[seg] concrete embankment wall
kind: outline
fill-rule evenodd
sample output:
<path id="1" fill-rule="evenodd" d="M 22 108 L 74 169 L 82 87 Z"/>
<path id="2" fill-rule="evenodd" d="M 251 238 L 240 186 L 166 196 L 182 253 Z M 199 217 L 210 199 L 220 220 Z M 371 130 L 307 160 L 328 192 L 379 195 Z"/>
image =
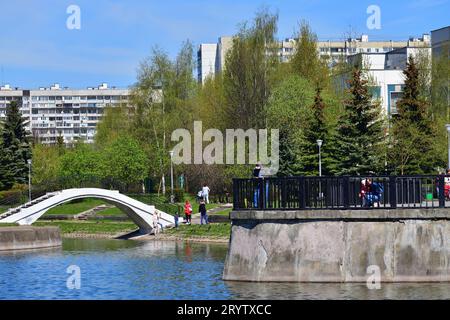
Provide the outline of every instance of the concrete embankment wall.
<path id="1" fill-rule="evenodd" d="M 427 282 L 450 281 L 450 215 L 449 211 L 424 210 L 403 210 L 398 212 L 385 210 L 372 210 L 368 212 L 358 211 L 354 212 L 358 218 L 349 219 L 351 212 L 322 211 L 276 212 L 232 212 L 231 216 L 233 223 L 229 249 L 223 275 L 224 280 L 307 282 L 366 282 L 378 266 L 382 282 Z"/>
<path id="2" fill-rule="evenodd" d="M 58 227 L 38 227 L 23 226 L 19 227 L 0 227 L 0 251 L 11 250 L 37 249 L 61 246 L 62 242 L 59 229 Z"/>

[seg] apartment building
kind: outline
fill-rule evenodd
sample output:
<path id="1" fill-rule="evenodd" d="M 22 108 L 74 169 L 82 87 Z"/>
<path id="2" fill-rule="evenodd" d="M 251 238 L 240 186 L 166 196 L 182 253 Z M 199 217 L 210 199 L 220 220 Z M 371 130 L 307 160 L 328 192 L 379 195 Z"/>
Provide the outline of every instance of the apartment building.
<path id="1" fill-rule="evenodd" d="M 7 106 L 11 101 L 17 101 L 21 106 L 20 110 L 23 116 L 27 120 L 26 124 L 27 128 L 31 133 L 34 139 L 46 144 L 55 144 L 58 136 L 62 136 L 66 144 L 72 144 L 79 139 L 92 143 L 96 132 L 96 126 L 102 116 L 106 106 L 115 106 L 128 103 L 129 93 L 129 89 L 108 88 L 108 84 L 104 83 L 97 87 L 90 87 L 86 89 L 70 89 L 66 87 L 61 88 L 58 83 L 48 88 L 42 87 L 36 90 L 26 90 L 5 85 L 0 88 L 0 121 L 4 120 Z"/>
<path id="2" fill-rule="evenodd" d="M 429 47 L 431 40 L 429 34 L 423 34 L 421 38 L 416 38 L 412 37 L 405 41 L 369 41 L 369 35 L 363 35 L 359 38 L 350 38 L 344 41 L 317 41 L 317 48 L 319 56 L 328 61 L 330 66 L 335 65 L 340 60 L 349 56 L 360 53 L 385 53 L 397 49 L 407 47 Z M 286 39 L 280 42 L 279 54 L 282 62 L 290 61 L 289 60 L 293 54 L 294 55 L 298 39 Z"/>
<path id="3" fill-rule="evenodd" d="M 349 56 L 361 53 L 386 53 L 398 49 L 406 47 L 429 47 L 431 39 L 429 34 L 424 34 L 419 38 L 412 37 L 404 41 L 369 41 L 369 35 L 363 35 L 358 38 L 351 38 L 341 41 L 318 41 L 317 44 L 318 55 L 326 60 L 331 67 L 341 60 L 345 60 Z M 200 45 L 198 53 L 198 80 L 201 84 L 207 76 L 214 76 L 214 74 L 220 72 L 224 69 L 226 52 L 232 47 L 232 37 L 220 37 L 218 44 L 204 44 Z M 288 62 L 295 52 L 298 39 L 287 39 L 279 41 L 278 54 L 281 62 Z M 215 61 L 216 68 L 212 72 L 213 58 Z M 216 50 L 215 54 L 211 53 Z"/>
<path id="4" fill-rule="evenodd" d="M 204 83 L 206 79 L 210 76 L 214 76 L 216 72 L 217 52 L 218 44 L 201 44 L 198 51 L 197 55 L 198 71 L 198 83 Z"/>
<path id="5" fill-rule="evenodd" d="M 197 76 L 198 82 L 203 84 L 207 77 L 213 76 L 217 73 L 219 73 L 224 69 L 226 56 L 227 52 L 231 48 L 232 44 L 232 37 L 221 37 L 218 39 L 218 43 L 209 43 L 201 44 L 197 52 Z"/>
<path id="6" fill-rule="evenodd" d="M 431 47 L 418 47 L 405 47 L 383 53 L 368 53 L 366 52 L 353 55 L 347 58 L 349 62 L 355 65 L 362 65 L 367 72 L 369 79 L 373 84 L 371 89 L 374 98 L 380 101 L 383 111 L 388 115 L 397 114 L 396 102 L 401 98 L 405 79 L 403 71 L 410 56 L 416 57 L 421 56 L 426 56 L 431 57 Z"/>
<path id="7" fill-rule="evenodd" d="M 449 57 L 450 57 L 450 26 L 446 27 L 431 31 L 431 42 L 433 53 L 433 57 L 436 57 L 445 54 Z"/>

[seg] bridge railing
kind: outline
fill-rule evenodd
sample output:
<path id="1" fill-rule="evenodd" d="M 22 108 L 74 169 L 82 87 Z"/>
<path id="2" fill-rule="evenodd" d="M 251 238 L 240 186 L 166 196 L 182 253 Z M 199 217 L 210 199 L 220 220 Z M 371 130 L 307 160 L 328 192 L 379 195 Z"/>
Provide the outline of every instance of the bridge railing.
<path id="1" fill-rule="evenodd" d="M 235 210 L 292 210 L 315 209 L 385 209 L 408 208 L 437 208 L 450 207 L 450 176 L 440 175 L 419 175 L 415 176 L 366 176 L 312 177 L 272 177 L 257 179 L 233 179 L 233 204 Z"/>

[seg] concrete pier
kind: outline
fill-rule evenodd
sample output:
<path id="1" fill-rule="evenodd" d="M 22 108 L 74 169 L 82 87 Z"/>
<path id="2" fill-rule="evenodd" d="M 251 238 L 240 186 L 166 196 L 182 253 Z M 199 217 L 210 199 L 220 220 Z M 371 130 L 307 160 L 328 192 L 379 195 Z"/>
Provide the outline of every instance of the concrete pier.
<path id="1" fill-rule="evenodd" d="M 233 223 L 228 254 L 226 259 L 223 276 L 224 280 L 252 281 L 303 282 L 366 282 L 377 268 L 380 272 L 381 282 L 450 282 L 450 209 L 435 209 L 359 210 L 344 210 L 258 211 L 232 211 L 231 218 Z"/>
<path id="2" fill-rule="evenodd" d="M 62 242 L 59 229 L 58 227 L 39 227 L 22 226 L 18 227 L 0 227 L 0 251 L 13 250 L 37 249 L 61 246 Z"/>

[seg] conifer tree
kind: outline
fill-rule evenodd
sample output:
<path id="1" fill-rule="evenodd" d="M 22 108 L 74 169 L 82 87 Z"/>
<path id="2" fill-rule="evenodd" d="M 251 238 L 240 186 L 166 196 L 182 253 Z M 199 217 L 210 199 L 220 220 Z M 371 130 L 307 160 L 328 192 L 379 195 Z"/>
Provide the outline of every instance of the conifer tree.
<path id="1" fill-rule="evenodd" d="M 328 136 L 328 132 L 324 113 L 325 105 L 321 96 L 321 88 L 317 87 L 313 105 L 310 108 L 310 112 L 306 123 L 305 123 L 297 155 L 296 168 L 296 174 L 305 175 L 318 175 L 318 149 L 317 140 L 323 140 L 323 145 L 321 150 L 322 162 L 322 173 L 327 176 L 328 172 L 327 168 L 328 164 L 328 143 L 329 145 Z"/>
<path id="2" fill-rule="evenodd" d="M 435 172 L 435 167 L 444 164 L 439 164 L 439 158 L 436 153 L 434 141 L 436 138 L 436 129 L 431 119 L 431 115 L 429 111 L 430 106 L 428 102 L 421 97 L 419 85 L 419 71 L 414 58 L 411 55 L 408 60 L 407 67 L 404 71 L 405 83 L 403 90 L 402 97 L 397 103 L 397 108 L 398 114 L 393 117 L 392 136 L 391 142 L 392 146 L 391 151 L 389 154 L 391 169 L 398 174 L 424 174 Z"/>
<path id="3" fill-rule="evenodd" d="M 360 68 L 355 68 L 352 73 L 349 90 L 350 98 L 344 104 L 344 112 L 340 118 L 338 127 L 331 143 L 333 162 L 330 166 L 331 171 L 338 175 L 360 175 L 381 172 L 383 168 L 383 150 L 384 142 L 383 123 L 380 114 L 380 104 L 374 101 L 369 91 L 368 81 L 364 78 Z"/>
<path id="4" fill-rule="evenodd" d="M 31 150 L 28 133 L 25 129 L 25 121 L 22 117 L 17 102 L 13 101 L 8 105 L 6 112 L 6 118 L 1 131 L 0 158 L 0 188 L 5 189 L 9 189 L 16 183 L 26 183 L 28 175 L 28 169 L 27 160 L 31 158 Z"/>

